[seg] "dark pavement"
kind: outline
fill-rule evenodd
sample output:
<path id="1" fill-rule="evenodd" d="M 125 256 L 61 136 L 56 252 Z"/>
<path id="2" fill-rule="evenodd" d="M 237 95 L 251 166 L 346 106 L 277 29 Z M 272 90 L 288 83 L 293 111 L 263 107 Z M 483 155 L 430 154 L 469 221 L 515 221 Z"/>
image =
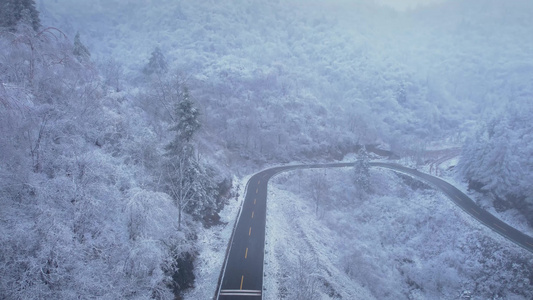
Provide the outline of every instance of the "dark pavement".
<path id="1" fill-rule="evenodd" d="M 247 185 L 245 198 L 231 241 L 230 247 L 222 274 L 222 279 L 217 291 L 217 299 L 223 300 L 236 299 L 262 299 L 263 269 L 265 234 L 267 188 L 269 179 L 277 173 L 298 169 L 351 167 L 355 163 L 330 163 L 328 164 L 298 165 L 271 168 L 260 172 L 252 176 Z M 452 201 L 467 213 L 486 226 L 525 249 L 533 253 L 533 238 L 524 234 L 503 222 L 477 205 L 466 195 L 452 185 L 441 179 L 397 164 L 380 162 L 372 162 L 369 166 L 384 168 L 407 174 L 430 184 L 447 195 Z"/>

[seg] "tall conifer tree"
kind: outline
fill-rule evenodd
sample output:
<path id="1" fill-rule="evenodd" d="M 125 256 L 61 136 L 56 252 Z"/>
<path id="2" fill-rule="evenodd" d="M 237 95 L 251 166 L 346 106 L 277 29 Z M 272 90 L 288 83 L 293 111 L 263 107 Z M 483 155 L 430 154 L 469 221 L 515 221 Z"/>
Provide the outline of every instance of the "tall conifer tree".
<path id="1" fill-rule="evenodd" d="M 24 14 L 28 14 L 29 21 L 31 26 L 34 30 L 38 30 L 40 26 L 40 22 L 39 13 L 36 8 L 34 0 L 0 0 L 0 27 L 6 28 L 9 30 L 15 30 L 17 23 L 24 18 Z"/>
<path id="2" fill-rule="evenodd" d="M 91 55 L 88 49 L 81 41 L 79 32 L 77 32 L 76 37 L 75 35 L 74 42 L 73 53 L 80 61 L 89 59 Z"/>
<path id="3" fill-rule="evenodd" d="M 143 71 L 146 75 L 157 74 L 163 74 L 167 72 L 168 70 L 168 65 L 166 59 L 158 46 L 157 46 L 151 54 L 151 57 L 148 63 L 144 68 Z"/>

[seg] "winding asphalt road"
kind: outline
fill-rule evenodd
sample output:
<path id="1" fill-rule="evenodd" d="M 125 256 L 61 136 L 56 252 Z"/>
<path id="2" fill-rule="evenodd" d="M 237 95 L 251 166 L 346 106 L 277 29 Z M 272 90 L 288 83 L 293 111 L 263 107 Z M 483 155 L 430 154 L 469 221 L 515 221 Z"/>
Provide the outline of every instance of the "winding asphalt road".
<path id="1" fill-rule="evenodd" d="M 235 226 L 217 290 L 216 298 L 220 300 L 239 299 L 262 299 L 263 268 L 265 233 L 267 188 L 269 179 L 277 173 L 298 169 L 352 167 L 354 163 L 332 163 L 330 164 L 296 165 L 270 168 L 253 175 L 248 182 L 244 201 Z M 452 185 L 441 179 L 397 164 L 380 162 L 371 162 L 370 166 L 384 168 L 410 175 L 428 183 L 444 193 L 458 206 L 474 218 L 497 233 L 527 250 L 533 253 L 533 238 L 508 225 L 480 207 L 466 195 Z"/>

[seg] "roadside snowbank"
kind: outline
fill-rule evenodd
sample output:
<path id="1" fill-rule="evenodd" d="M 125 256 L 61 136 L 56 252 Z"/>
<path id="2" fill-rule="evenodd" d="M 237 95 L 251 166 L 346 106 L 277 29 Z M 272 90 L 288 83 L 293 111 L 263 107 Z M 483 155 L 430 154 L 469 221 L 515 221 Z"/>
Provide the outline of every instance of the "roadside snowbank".
<path id="1" fill-rule="evenodd" d="M 248 176 L 241 179 L 235 179 L 237 198 L 231 198 L 219 214 L 221 218 L 220 220 L 223 224 L 207 228 L 203 227 L 199 228 L 197 233 L 198 237 L 197 243 L 199 254 L 195 263 L 194 273 L 196 277 L 194 288 L 184 294 L 184 299 L 189 299 L 193 300 L 200 299 L 212 299 L 215 294 L 218 280 L 223 265 L 227 247 L 234 227 L 235 221 L 237 217 L 245 195 L 245 190 L 248 179 L 252 176 Z"/>

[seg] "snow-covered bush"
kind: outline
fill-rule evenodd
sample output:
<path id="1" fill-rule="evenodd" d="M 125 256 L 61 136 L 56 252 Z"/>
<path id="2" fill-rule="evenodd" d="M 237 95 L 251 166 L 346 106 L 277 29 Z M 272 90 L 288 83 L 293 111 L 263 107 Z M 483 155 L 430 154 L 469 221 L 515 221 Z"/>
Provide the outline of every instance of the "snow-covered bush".
<path id="1" fill-rule="evenodd" d="M 354 149 L 356 143 L 386 142 L 397 152 L 414 155 L 426 142 L 454 135 L 460 138 L 471 130 L 468 122 L 479 119 L 479 113 L 501 108 L 503 100 L 513 93 L 532 93 L 526 79 L 532 76 L 531 53 L 520 49 L 531 49 L 531 39 L 523 39 L 533 26 L 527 15 L 533 8 L 529 1 L 452 1 L 399 14 L 364 1 L 319 1 L 313 6 L 300 1 L 288 3 L 276 2 L 194 1 L 158 1 L 146 6 L 140 2 L 93 1 L 93 5 L 61 0 L 44 4 L 49 18 L 61 23 L 68 23 L 90 41 L 89 46 L 102 56 L 113 55 L 124 67 L 126 76 L 138 76 L 149 61 L 148 55 L 157 44 L 170 65 L 186 74 L 187 83 L 205 115 L 203 136 L 243 158 L 254 157 L 260 163 L 268 160 L 285 161 L 320 156 L 337 158 Z"/>
<path id="2" fill-rule="evenodd" d="M 529 253 L 479 224 L 443 195 L 430 188 L 411 187 L 404 175 L 400 176 L 390 171 L 370 169 L 370 177 L 375 192 L 366 199 L 361 199 L 357 196 L 351 168 L 340 170 L 328 170 L 329 202 L 322 205 L 323 213 L 319 216 L 313 213 L 315 204 L 309 195 L 311 179 L 324 170 L 305 170 L 278 175 L 271 186 L 275 193 L 269 193 L 269 216 L 267 220 L 267 250 L 280 249 L 274 253 L 267 252 L 266 278 L 268 295 L 293 295 L 290 289 L 285 293 L 285 282 L 297 282 L 300 278 L 296 270 L 300 257 L 307 257 L 312 266 L 305 280 L 319 279 L 314 288 L 321 296 L 341 294 L 343 298 L 388 299 L 455 299 L 468 296 L 472 299 L 508 298 L 529 299 L 532 295 L 532 283 L 530 279 L 533 261 Z M 278 274 L 275 280 L 268 279 L 273 274 Z"/>
<path id="3" fill-rule="evenodd" d="M 466 141 L 459 165 L 459 169 L 462 175 L 469 181 L 470 187 L 489 193 L 503 204 L 503 208 L 515 208 L 522 212 L 528 219 L 529 223 L 533 225 L 533 124 L 530 119 L 533 114 L 533 107 L 529 98 L 521 101 L 517 100 L 507 106 L 505 111 L 495 115 L 477 131 L 475 135 Z"/>
<path id="4" fill-rule="evenodd" d="M 82 297 L 112 299 L 120 298 L 143 299 L 172 299 L 182 291 L 173 281 L 186 264 L 182 258 L 194 252 L 193 229 L 197 224 L 188 217 L 178 231 L 178 209 L 160 182 L 163 160 L 163 148 L 167 140 L 166 129 L 159 137 L 154 128 L 168 127 L 166 120 L 157 120 L 137 106 L 132 95 L 107 91 L 119 89 L 120 77 L 110 74 L 108 85 L 99 78 L 95 64 L 86 56 L 78 61 L 71 42 L 59 29 L 49 28 L 36 32 L 27 25 L 21 24 L 14 32 L 0 31 L 0 213 L 0 299 L 72 299 Z M 211 181 L 217 172 L 206 173 L 203 181 Z"/>

